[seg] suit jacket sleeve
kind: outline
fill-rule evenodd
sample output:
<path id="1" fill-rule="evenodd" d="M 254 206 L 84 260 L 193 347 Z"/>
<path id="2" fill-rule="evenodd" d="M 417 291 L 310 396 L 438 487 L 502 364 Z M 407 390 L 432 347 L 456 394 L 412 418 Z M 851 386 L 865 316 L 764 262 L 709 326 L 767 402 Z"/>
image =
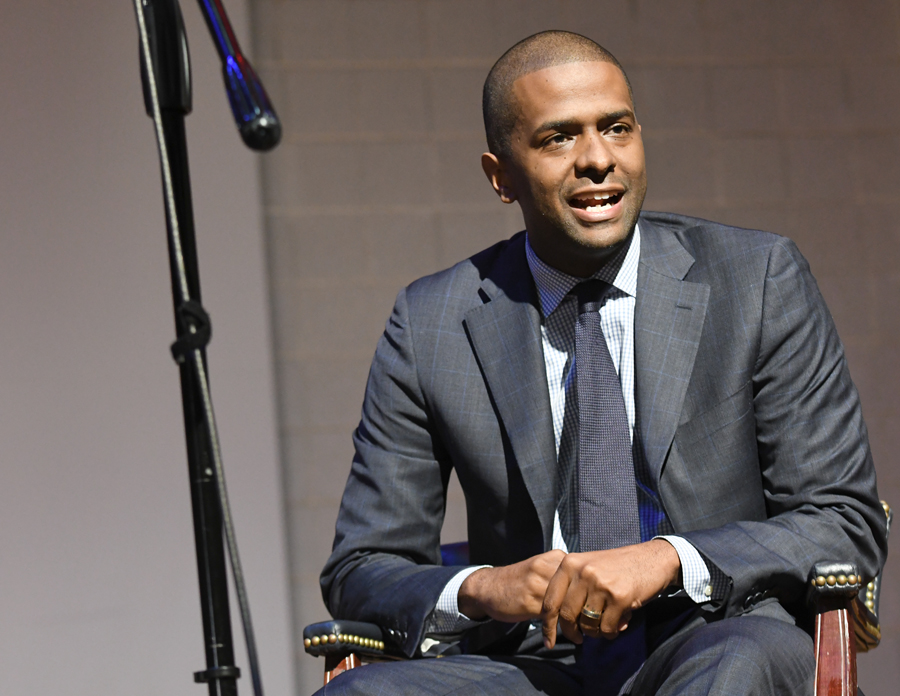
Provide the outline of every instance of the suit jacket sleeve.
<path id="1" fill-rule="evenodd" d="M 755 439 L 765 510 L 758 520 L 737 521 L 681 534 L 734 582 L 724 602 L 726 616 L 743 613 L 767 597 L 775 596 L 788 603 L 802 597 L 810 567 L 821 560 L 850 560 L 858 563 L 863 577 L 872 578 L 883 564 L 885 552 L 884 519 L 875 488 L 875 475 L 857 391 L 851 381 L 842 347 L 831 318 L 805 260 L 790 240 L 779 239 L 770 251 L 762 295 L 762 307 L 756 363 L 748 386 L 751 428 L 755 426 Z M 708 432 L 703 442 L 718 442 L 718 453 L 728 455 L 728 447 L 743 442 L 738 438 L 728 444 L 727 429 L 739 417 L 721 418 L 721 430 Z M 684 445 L 682 454 L 689 468 L 691 455 L 702 457 L 704 450 Z M 732 490 L 734 501 L 742 494 Z M 746 456 L 735 449 L 732 456 Z M 696 482 L 702 494 L 703 480 Z"/>
<path id="2" fill-rule="evenodd" d="M 432 611 L 443 587 L 461 568 L 440 566 L 440 531 L 444 517 L 446 488 L 451 466 L 441 460 L 419 380 L 405 290 L 401 292 L 379 342 L 368 379 L 361 420 L 353 438 L 356 451 L 337 520 L 333 552 L 320 578 L 324 600 L 333 616 L 376 623 L 386 631 L 386 642 L 411 657 L 422 642 L 425 621 Z"/>

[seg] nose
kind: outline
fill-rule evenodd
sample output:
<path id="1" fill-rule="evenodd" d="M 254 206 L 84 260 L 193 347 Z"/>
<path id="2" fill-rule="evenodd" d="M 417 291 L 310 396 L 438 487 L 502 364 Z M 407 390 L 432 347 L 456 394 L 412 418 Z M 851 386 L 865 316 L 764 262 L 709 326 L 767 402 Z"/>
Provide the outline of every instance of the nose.
<path id="1" fill-rule="evenodd" d="M 615 161 L 609 144 L 598 131 L 590 133 L 585 133 L 581 140 L 581 146 L 574 164 L 577 178 L 585 177 L 591 179 L 599 184 L 615 167 Z"/>

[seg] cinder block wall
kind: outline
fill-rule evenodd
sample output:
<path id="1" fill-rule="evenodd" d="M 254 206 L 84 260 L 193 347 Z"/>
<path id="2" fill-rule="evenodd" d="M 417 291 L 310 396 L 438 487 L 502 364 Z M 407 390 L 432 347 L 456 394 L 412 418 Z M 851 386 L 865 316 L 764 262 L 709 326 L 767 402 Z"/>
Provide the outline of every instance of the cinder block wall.
<path id="1" fill-rule="evenodd" d="M 421 275 L 444 267 L 521 228 L 518 209 L 499 204 L 480 171 L 479 156 L 485 147 L 480 117 L 480 86 L 492 62 L 515 41 L 544 28 L 565 28 L 585 33 L 616 53 L 631 75 L 647 150 L 649 185 L 646 207 L 694 214 L 738 225 L 768 229 L 791 236 L 808 257 L 841 331 L 869 424 L 882 495 L 900 506 L 898 375 L 900 260 L 900 11 L 897 0 L 793 0 L 789 3 L 761 0 L 253 0 L 256 60 L 285 124 L 284 143 L 262 162 L 272 298 L 299 685 L 308 694 L 321 682 L 321 663 L 302 654 L 299 637 L 304 624 L 325 616 L 316 577 L 329 552 L 334 520 L 351 456 L 350 433 L 356 424 L 370 357 L 399 287 Z M 863 686 L 871 696 L 892 694 L 900 678 L 900 562 L 891 559 L 883 608 L 884 645 L 860 660 Z M 465 538 L 461 495 L 454 491 L 448 512 L 447 538 Z"/>

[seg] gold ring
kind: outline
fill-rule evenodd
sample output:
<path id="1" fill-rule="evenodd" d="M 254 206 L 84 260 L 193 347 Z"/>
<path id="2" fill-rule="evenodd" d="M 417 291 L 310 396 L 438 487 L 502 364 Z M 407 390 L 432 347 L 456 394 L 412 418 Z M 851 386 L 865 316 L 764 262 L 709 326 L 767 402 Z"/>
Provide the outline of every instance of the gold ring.
<path id="1" fill-rule="evenodd" d="M 600 619 L 603 612 L 597 612 L 585 607 L 582 608 L 579 623 L 582 631 L 590 633 L 599 632 L 600 624 Z"/>

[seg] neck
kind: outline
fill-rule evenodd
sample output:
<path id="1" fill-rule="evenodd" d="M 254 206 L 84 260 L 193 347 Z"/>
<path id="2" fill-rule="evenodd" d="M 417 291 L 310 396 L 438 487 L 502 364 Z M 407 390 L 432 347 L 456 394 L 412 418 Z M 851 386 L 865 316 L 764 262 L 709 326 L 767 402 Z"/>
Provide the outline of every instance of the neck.
<path id="1" fill-rule="evenodd" d="M 634 229 L 627 238 L 614 245 L 600 251 L 604 252 L 593 257 L 584 256 L 575 263 L 561 263 L 558 259 L 550 258 L 534 245 L 531 237 L 529 235 L 529 242 L 535 254 L 545 263 L 555 269 L 576 278 L 590 278 L 603 271 L 604 277 L 615 278 L 625 259 L 634 237 Z"/>

